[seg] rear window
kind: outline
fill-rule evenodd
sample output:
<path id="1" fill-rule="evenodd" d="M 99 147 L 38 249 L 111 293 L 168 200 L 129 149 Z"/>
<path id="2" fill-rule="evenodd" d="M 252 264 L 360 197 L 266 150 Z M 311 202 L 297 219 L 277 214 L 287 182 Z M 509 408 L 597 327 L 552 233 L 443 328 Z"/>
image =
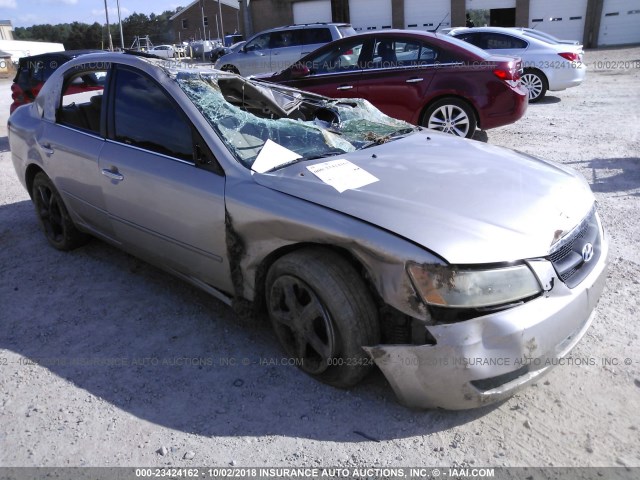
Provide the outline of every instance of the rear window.
<path id="1" fill-rule="evenodd" d="M 302 43 L 306 45 L 311 44 L 328 43 L 333 40 L 330 30 L 327 28 L 310 28 L 302 30 Z"/>

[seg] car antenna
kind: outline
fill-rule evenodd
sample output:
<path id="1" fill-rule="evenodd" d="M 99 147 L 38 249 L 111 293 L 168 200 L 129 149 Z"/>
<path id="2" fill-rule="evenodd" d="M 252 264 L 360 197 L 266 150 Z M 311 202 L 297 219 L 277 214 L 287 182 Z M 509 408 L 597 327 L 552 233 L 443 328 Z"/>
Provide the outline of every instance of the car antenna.
<path id="1" fill-rule="evenodd" d="M 428 30 L 429 32 L 436 33 L 438 29 L 446 19 L 449 15 L 449 13 L 446 13 L 442 20 L 439 23 L 433 30 Z"/>

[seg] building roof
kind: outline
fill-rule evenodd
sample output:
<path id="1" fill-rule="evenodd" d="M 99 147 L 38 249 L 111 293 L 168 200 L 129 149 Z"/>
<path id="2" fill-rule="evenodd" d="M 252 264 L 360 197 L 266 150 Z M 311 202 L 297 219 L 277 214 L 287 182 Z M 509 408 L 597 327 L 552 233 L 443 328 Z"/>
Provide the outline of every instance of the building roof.
<path id="1" fill-rule="evenodd" d="M 239 9 L 239 2 L 236 0 L 210 0 L 213 4 L 217 4 L 219 2 L 227 6 L 232 8 Z M 201 0 L 195 0 L 169 18 L 169 20 L 173 20 L 195 5 L 199 4 Z"/>

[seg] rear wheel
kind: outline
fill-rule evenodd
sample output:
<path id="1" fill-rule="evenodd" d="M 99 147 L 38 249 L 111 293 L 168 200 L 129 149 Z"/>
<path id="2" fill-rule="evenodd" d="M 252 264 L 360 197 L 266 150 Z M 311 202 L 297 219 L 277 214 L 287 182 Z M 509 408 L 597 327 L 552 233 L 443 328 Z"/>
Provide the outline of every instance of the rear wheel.
<path id="1" fill-rule="evenodd" d="M 356 384 L 369 372 L 373 363 L 361 347 L 378 344 L 380 336 L 378 318 L 375 303 L 361 277 L 345 259 L 333 251 L 319 248 L 298 251 L 285 255 L 272 265 L 266 277 L 266 301 L 268 313 L 276 335 L 286 353 L 296 361 L 296 365 L 308 374 L 325 383 L 338 387 L 345 388 Z"/>
<path id="2" fill-rule="evenodd" d="M 521 78 L 521 82 L 529 90 L 529 102 L 534 103 L 542 99 L 545 95 L 548 88 L 546 79 L 542 73 L 535 70 L 529 70 L 525 70 Z"/>
<path id="3" fill-rule="evenodd" d="M 89 237 L 77 229 L 71 219 L 59 193 L 49 178 L 43 172 L 39 172 L 34 179 L 32 189 L 32 196 L 37 216 L 44 231 L 46 237 L 50 244 L 57 249 L 65 251 L 74 249 L 82 245 L 88 241 Z"/>
<path id="4" fill-rule="evenodd" d="M 445 98 L 438 101 L 429 106 L 423 118 L 422 126 L 435 130 L 455 135 L 460 137 L 469 138 L 473 137 L 477 127 L 477 122 L 473 110 L 465 101 L 455 98 Z"/>

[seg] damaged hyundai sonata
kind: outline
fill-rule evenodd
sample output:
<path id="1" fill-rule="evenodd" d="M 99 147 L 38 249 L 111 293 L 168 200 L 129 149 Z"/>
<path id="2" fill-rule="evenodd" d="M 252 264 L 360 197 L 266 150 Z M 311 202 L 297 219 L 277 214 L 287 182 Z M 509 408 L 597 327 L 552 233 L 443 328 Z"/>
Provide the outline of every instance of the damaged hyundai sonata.
<path id="1" fill-rule="evenodd" d="M 206 68 L 124 54 L 99 53 L 81 57 L 60 67 L 44 86 L 35 103 L 18 108 L 9 120 L 9 139 L 15 171 L 30 194 L 48 242 L 59 250 L 73 250 L 93 235 L 154 264 L 246 313 L 266 312 L 283 348 L 307 374 L 336 387 L 354 386 L 377 364 L 403 404 L 413 407 L 472 408 L 502 399 L 539 378 L 561 357 L 567 355 L 589 328 L 606 277 L 607 241 L 589 186 L 581 176 L 566 168 L 519 153 L 430 131 L 387 117 L 362 99 L 331 99 Z M 72 87 L 89 73 L 103 80 L 104 89 L 78 94 Z"/>

